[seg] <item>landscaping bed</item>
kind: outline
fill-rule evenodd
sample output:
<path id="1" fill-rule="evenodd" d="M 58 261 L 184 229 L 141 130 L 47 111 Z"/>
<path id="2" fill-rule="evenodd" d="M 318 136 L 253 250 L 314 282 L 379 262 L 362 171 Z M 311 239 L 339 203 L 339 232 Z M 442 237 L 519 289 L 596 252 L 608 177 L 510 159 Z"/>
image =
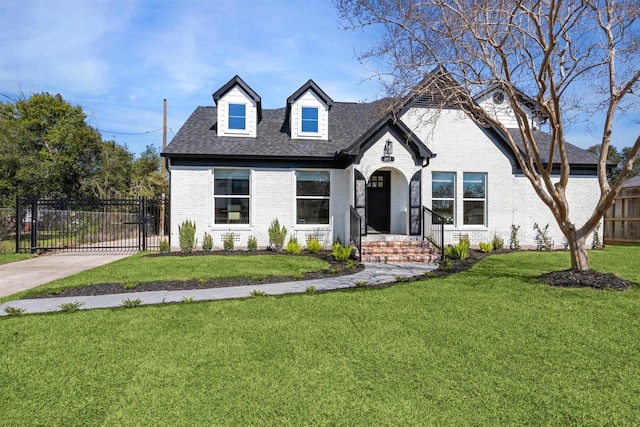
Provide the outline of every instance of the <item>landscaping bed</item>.
<path id="1" fill-rule="evenodd" d="M 299 280 L 308 280 L 328 278 L 353 274 L 364 269 L 364 265 L 356 261 L 346 262 L 336 261 L 327 251 L 315 254 L 305 254 L 304 256 L 317 258 L 330 264 L 326 269 L 302 274 L 298 276 L 286 276 L 270 275 L 260 279 L 255 279 L 243 277 L 229 278 L 203 279 L 175 280 L 141 282 L 134 285 L 119 283 L 102 283 L 78 287 L 35 296 L 31 298 L 43 298 L 89 296 L 154 291 L 166 291 L 202 289 L 257 285 L 268 283 L 275 283 Z M 188 254 L 177 252 L 162 254 L 155 253 L 147 255 L 147 257 L 214 257 L 237 256 L 276 255 L 273 251 L 222 251 L 218 252 L 195 252 Z"/>

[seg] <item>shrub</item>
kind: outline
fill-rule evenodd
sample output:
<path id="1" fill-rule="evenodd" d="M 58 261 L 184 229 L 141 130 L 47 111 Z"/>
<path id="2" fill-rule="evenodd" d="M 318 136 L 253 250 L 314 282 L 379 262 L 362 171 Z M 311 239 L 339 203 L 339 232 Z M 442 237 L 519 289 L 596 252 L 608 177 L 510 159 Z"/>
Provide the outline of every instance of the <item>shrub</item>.
<path id="1" fill-rule="evenodd" d="M 492 242 L 493 248 L 495 250 L 502 250 L 504 246 L 504 240 L 495 233 L 494 234 Z"/>
<path id="2" fill-rule="evenodd" d="M 396 276 L 395 278 L 395 282 L 398 283 L 408 282 L 410 279 L 408 277 L 402 276 Z"/>
<path id="3" fill-rule="evenodd" d="M 346 263 L 346 267 L 351 270 L 356 268 L 357 266 L 356 262 L 354 260 L 348 259 Z"/>
<path id="4" fill-rule="evenodd" d="M 138 284 L 139 283 L 133 282 L 127 282 L 123 284 L 123 289 L 128 290 L 132 290 L 136 288 Z"/>
<path id="5" fill-rule="evenodd" d="M 195 223 L 189 220 L 185 220 L 179 227 L 179 243 L 180 249 L 182 253 L 192 253 L 196 245 L 196 241 L 195 237 L 196 227 Z"/>
<path id="6" fill-rule="evenodd" d="M 316 291 L 316 287 L 312 285 L 308 286 L 307 285 L 305 292 L 308 293 L 315 293 Z"/>
<path id="7" fill-rule="evenodd" d="M 258 247 L 258 245 L 257 238 L 254 236 L 249 236 L 247 242 L 247 250 L 250 251 L 256 251 Z"/>
<path id="8" fill-rule="evenodd" d="M 253 289 L 255 290 L 252 290 L 250 295 L 253 297 L 255 297 L 266 296 L 265 291 L 261 290 Z"/>
<path id="9" fill-rule="evenodd" d="M 549 223 L 544 228 L 540 228 L 538 224 L 534 222 L 533 228 L 536 232 L 537 250 L 551 251 L 553 248 L 553 244 L 548 234 Z"/>
<path id="10" fill-rule="evenodd" d="M 361 288 L 366 287 L 366 286 L 368 282 L 366 281 L 356 281 L 355 280 L 354 285 L 356 288 Z"/>
<path id="11" fill-rule="evenodd" d="M 297 238 L 293 236 L 290 238 L 286 248 L 286 252 L 291 255 L 297 255 L 301 252 L 302 248 L 298 242 Z"/>
<path id="12" fill-rule="evenodd" d="M 282 249 L 287 234 L 287 230 L 285 226 L 280 226 L 279 220 L 276 218 L 271 224 L 268 230 L 269 237 L 270 243 L 275 251 L 279 251 Z"/>
<path id="13" fill-rule="evenodd" d="M 194 297 L 190 296 L 192 297 L 183 296 L 182 298 L 182 302 L 185 303 L 191 303 L 195 301 Z"/>
<path id="14" fill-rule="evenodd" d="M 315 238 L 310 238 L 307 243 L 307 248 L 306 246 L 307 251 L 313 254 L 320 252 L 322 250 L 322 246 L 319 241 Z"/>
<path id="15" fill-rule="evenodd" d="M 209 233 L 205 232 L 203 238 L 202 248 L 203 250 L 208 252 L 212 250 L 213 244 L 213 239 L 211 235 Z"/>
<path id="16" fill-rule="evenodd" d="M 133 308 L 138 306 L 141 304 L 141 300 L 138 298 L 134 299 L 126 299 L 122 301 L 122 307 L 129 308 Z"/>
<path id="17" fill-rule="evenodd" d="M 452 263 L 451 259 L 447 258 L 444 258 L 441 263 L 440 265 L 440 269 L 444 271 L 448 271 L 452 269 Z"/>
<path id="18" fill-rule="evenodd" d="M 230 232 L 223 236 L 223 247 L 225 251 L 233 251 L 234 247 L 234 243 L 235 235 L 233 232 Z"/>
<path id="19" fill-rule="evenodd" d="M 480 250 L 485 253 L 490 253 L 494 248 L 493 244 L 490 242 L 487 243 L 481 242 L 480 241 L 479 246 Z"/>
<path id="20" fill-rule="evenodd" d="M 515 250 L 520 250 L 521 248 L 520 244 L 519 243 L 518 234 L 520 227 L 519 225 L 511 224 L 510 245 L 510 249 Z"/>
<path id="21" fill-rule="evenodd" d="M 469 254 L 469 249 L 470 245 L 469 240 L 467 235 L 461 235 L 459 239 L 459 243 L 456 245 L 449 244 L 445 249 L 445 256 L 451 259 L 464 259 L 468 258 Z"/>
<path id="22" fill-rule="evenodd" d="M 168 241 L 166 240 L 168 239 L 165 239 L 160 242 L 159 247 L 160 253 L 164 254 L 168 254 L 170 251 L 170 246 Z"/>
<path id="23" fill-rule="evenodd" d="M 10 316 L 20 316 L 26 313 L 26 309 L 25 308 L 21 308 L 9 306 L 6 306 L 4 309 L 5 313 Z"/>
<path id="24" fill-rule="evenodd" d="M 59 307 L 61 312 L 74 312 L 78 310 L 85 303 L 78 301 L 73 301 L 75 302 L 70 302 L 61 304 Z"/>
<path id="25" fill-rule="evenodd" d="M 600 239 L 599 232 L 600 224 L 598 223 L 594 229 L 593 234 L 593 236 L 592 249 L 596 250 L 600 250 L 604 249 L 604 245 L 601 241 Z"/>
<path id="26" fill-rule="evenodd" d="M 352 245 L 344 246 L 341 243 L 337 242 L 332 245 L 332 250 L 331 255 L 338 261 L 347 261 L 350 257 L 353 249 Z"/>

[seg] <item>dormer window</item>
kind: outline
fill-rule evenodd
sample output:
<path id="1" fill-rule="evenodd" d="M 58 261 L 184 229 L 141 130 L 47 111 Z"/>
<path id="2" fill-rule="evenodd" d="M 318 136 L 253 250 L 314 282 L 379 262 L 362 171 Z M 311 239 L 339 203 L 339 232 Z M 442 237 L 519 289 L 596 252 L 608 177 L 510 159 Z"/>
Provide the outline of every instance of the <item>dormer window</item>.
<path id="1" fill-rule="evenodd" d="M 302 115 L 301 113 L 302 126 L 301 128 L 302 132 L 309 132 L 318 133 L 318 108 L 308 107 L 302 107 Z"/>
<path id="2" fill-rule="evenodd" d="M 228 127 L 229 129 L 242 130 L 246 129 L 246 104 L 233 104 L 229 103 Z"/>

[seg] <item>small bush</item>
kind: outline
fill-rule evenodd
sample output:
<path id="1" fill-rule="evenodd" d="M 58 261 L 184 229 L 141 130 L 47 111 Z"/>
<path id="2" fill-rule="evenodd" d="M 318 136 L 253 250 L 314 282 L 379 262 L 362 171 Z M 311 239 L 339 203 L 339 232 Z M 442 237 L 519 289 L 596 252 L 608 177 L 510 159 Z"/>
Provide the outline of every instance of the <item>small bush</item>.
<path id="1" fill-rule="evenodd" d="M 305 292 L 308 293 L 315 293 L 316 291 L 316 287 L 312 285 L 308 286 L 307 285 Z"/>
<path id="2" fill-rule="evenodd" d="M 138 283 L 134 282 L 127 282 L 123 284 L 123 289 L 127 290 L 131 290 L 135 289 L 138 285 Z"/>
<path id="3" fill-rule="evenodd" d="M 329 271 L 331 274 L 336 274 L 340 272 L 341 270 L 338 268 L 330 268 Z"/>
<path id="4" fill-rule="evenodd" d="M 73 301 L 75 302 L 70 302 L 61 304 L 59 307 L 61 312 L 74 312 L 78 310 L 85 303 L 78 301 Z"/>
<path id="5" fill-rule="evenodd" d="M 247 250 L 252 252 L 257 250 L 258 246 L 257 238 L 254 236 L 249 236 L 247 242 Z"/>
<path id="6" fill-rule="evenodd" d="M 189 297 L 183 296 L 182 298 L 182 302 L 185 303 L 191 303 L 195 301 L 194 297 Z"/>
<path id="7" fill-rule="evenodd" d="M 459 239 L 459 243 L 456 245 L 449 244 L 445 249 L 445 256 L 451 259 L 464 259 L 468 258 L 469 254 L 469 249 L 470 245 L 469 240 L 467 235 L 461 235 Z"/>
<path id="8" fill-rule="evenodd" d="M 122 301 L 122 307 L 127 308 L 132 308 L 137 307 L 141 304 L 141 300 L 138 298 L 134 299 L 126 299 Z"/>
<path id="9" fill-rule="evenodd" d="M 346 267 L 351 270 L 355 269 L 357 266 L 356 262 L 353 260 L 350 259 L 346 261 Z"/>
<path id="10" fill-rule="evenodd" d="M 21 308 L 9 306 L 6 306 L 4 309 L 5 313 L 10 316 L 20 316 L 26 313 L 26 309 L 25 308 Z"/>
<path id="11" fill-rule="evenodd" d="M 160 253 L 164 254 L 168 254 L 170 251 L 170 247 L 169 243 L 167 239 L 163 239 L 160 243 L 159 245 L 159 249 Z"/>
<path id="12" fill-rule="evenodd" d="M 310 238 L 307 243 L 307 248 L 306 246 L 307 251 L 313 254 L 320 252 L 322 250 L 322 246 L 319 241 L 315 238 Z"/>
<path id="13" fill-rule="evenodd" d="M 211 235 L 209 233 L 205 232 L 203 238 L 202 249 L 207 252 L 211 251 L 213 246 L 213 239 Z"/>
<path id="14" fill-rule="evenodd" d="M 504 240 L 495 233 L 494 234 L 492 242 L 493 248 L 493 249 L 498 251 L 503 249 L 504 247 Z"/>
<path id="15" fill-rule="evenodd" d="M 361 288 L 366 287 L 366 286 L 368 282 L 366 281 L 356 281 L 355 280 L 354 285 L 356 288 Z"/>
<path id="16" fill-rule="evenodd" d="M 232 232 L 230 232 L 223 236 L 223 247 L 224 251 L 233 251 L 235 243 L 235 234 Z"/>
<path id="17" fill-rule="evenodd" d="M 538 224 L 534 222 L 533 228 L 536 232 L 537 250 L 551 251 L 553 248 L 553 244 L 548 234 L 549 223 L 544 228 L 540 228 Z"/>
<path id="18" fill-rule="evenodd" d="M 452 269 L 452 263 L 451 259 L 445 257 L 440 264 L 440 269 L 444 271 L 448 271 Z"/>
<path id="19" fill-rule="evenodd" d="M 261 290 L 259 290 L 255 289 L 251 291 L 251 296 L 253 297 L 257 297 L 266 296 L 265 291 Z"/>
<path id="20" fill-rule="evenodd" d="M 409 278 L 404 276 L 396 276 L 395 278 L 395 282 L 398 283 L 408 282 L 409 280 Z"/>
<path id="21" fill-rule="evenodd" d="M 343 246 L 340 242 L 337 242 L 332 245 L 332 250 L 331 255 L 338 261 L 347 261 L 350 257 L 353 249 L 352 245 L 347 246 Z"/>
<path id="22" fill-rule="evenodd" d="M 519 241 L 518 234 L 520 227 L 519 225 L 512 224 L 511 226 L 510 243 L 510 249 L 515 250 L 520 250 L 521 248 Z"/>
<path id="23" fill-rule="evenodd" d="M 286 248 L 286 252 L 290 255 L 298 255 L 302 250 L 302 248 L 298 242 L 297 238 L 293 236 L 290 238 Z"/>
<path id="24" fill-rule="evenodd" d="M 287 230 L 285 226 L 280 226 L 279 220 L 276 218 L 271 224 L 268 230 L 269 237 L 270 243 L 275 251 L 278 252 L 282 249 L 287 234 Z"/>
<path id="25" fill-rule="evenodd" d="M 185 220 L 179 227 L 179 243 L 180 249 L 182 253 L 190 253 L 194 250 L 196 245 L 196 241 L 195 237 L 196 227 L 195 223 L 189 220 Z"/>
<path id="26" fill-rule="evenodd" d="M 598 223 L 594 229 L 593 234 L 592 249 L 596 250 L 600 250 L 604 249 L 604 245 L 601 241 L 600 239 L 599 232 L 600 224 Z"/>
<path id="27" fill-rule="evenodd" d="M 493 251 L 494 249 L 494 247 L 492 243 L 490 242 L 486 243 L 484 242 L 480 242 L 479 245 L 480 250 L 485 253 L 489 253 Z"/>

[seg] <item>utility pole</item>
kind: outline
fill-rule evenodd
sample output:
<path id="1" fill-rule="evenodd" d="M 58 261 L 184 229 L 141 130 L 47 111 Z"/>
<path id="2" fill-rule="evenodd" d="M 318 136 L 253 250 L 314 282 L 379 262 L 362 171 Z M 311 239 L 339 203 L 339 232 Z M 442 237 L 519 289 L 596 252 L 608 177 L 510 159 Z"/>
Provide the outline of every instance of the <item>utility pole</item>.
<path id="1" fill-rule="evenodd" d="M 166 199 L 166 175 L 167 171 L 166 158 L 161 156 L 161 198 L 160 221 L 161 236 L 165 236 L 165 221 Z M 166 148 L 167 130 L 167 101 L 165 98 L 163 101 L 163 133 L 162 152 L 164 152 Z"/>

